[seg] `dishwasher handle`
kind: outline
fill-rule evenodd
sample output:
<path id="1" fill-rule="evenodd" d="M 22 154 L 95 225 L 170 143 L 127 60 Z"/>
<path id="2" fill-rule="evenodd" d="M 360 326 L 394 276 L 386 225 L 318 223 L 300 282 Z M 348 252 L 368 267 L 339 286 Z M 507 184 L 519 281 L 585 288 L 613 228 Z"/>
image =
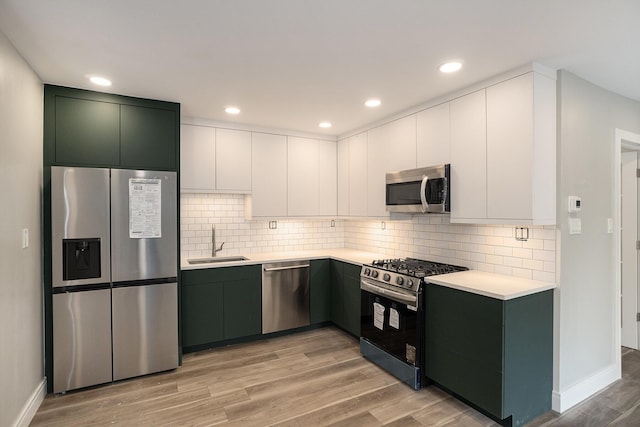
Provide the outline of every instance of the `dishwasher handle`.
<path id="1" fill-rule="evenodd" d="M 265 267 L 264 270 L 266 272 L 281 271 L 286 270 L 299 269 L 304 268 L 308 268 L 311 266 L 308 264 L 302 264 L 300 265 L 289 266 L 279 267 Z"/>

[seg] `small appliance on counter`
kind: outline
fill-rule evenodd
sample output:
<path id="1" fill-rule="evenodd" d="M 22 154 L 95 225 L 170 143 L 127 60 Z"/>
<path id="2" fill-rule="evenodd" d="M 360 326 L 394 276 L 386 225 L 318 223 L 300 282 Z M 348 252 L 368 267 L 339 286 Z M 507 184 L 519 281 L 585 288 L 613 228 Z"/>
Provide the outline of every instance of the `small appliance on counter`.
<path id="1" fill-rule="evenodd" d="M 419 389 L 424 385 L 425 319 L 423 293 L 425 277 L 468 270 L 464 267 L 410 258 L 379 260 L 362 266 L 360 278 L 361 300 L 361 327 L 360 350 L 362 355 L 415 389 Z"/>
<path id="2" fill-rule="evenodd" d="M 51 167 L 52 282 L 53 314 L 53 392 L 57 393 L 155 372 L 173 369 L 178 366 L 177 237 L 177 181 L 175 172 L 68 167 Z"/>

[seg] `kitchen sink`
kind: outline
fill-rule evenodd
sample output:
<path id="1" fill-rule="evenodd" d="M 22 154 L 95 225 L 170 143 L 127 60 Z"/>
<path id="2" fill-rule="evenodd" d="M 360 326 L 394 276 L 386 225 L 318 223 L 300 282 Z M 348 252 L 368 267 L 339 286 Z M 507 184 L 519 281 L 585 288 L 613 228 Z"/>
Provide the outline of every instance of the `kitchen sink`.
<path id="1" fill-rule="evenodd" d="M 196 264 L 217 263 L 228 262 L 241 261 L 248 260 L 248 258 L 243 256 L 229 256 L 227 257 L 213 257 L 205 258 L 189 259 L 186 261 L 190 264 Z"/>

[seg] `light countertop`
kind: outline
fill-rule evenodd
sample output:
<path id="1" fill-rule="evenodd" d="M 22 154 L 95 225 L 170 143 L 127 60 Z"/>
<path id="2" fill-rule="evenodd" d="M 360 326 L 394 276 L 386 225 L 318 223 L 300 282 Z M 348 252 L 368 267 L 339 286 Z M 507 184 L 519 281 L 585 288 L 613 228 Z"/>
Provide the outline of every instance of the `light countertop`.
<path id="1" fill-rule="evenodd" d="M 371 263 L 373 260 L 385 258 L 385 255 L 355 250 L 339 248 L 329 249 L 270 253 L 259 253 L 246 255 L 248 260 L 241 261 L 221 262 L 198 264 L 189 264 L 186 258 L 181 259 L 181 270 L 188 270 L 236 266 L 260 264 L 273 262 L 277 262 L 320 259 L 329 258 L 353 264 L 360 265 L 366 263 Z"/>
<path id="2" fill-rule="evenodd" d="M 474 270 L 459 272 L 427 277 L 426 281 L 439 285 L 502 300 L 508 300 L 555 288 L 557 284 L 553 283 L 525 279 L 516 277 Z M 251 265 L 276 262 L 308 260 L 329 258 L 357 265 L 370 263 L 374 260 L 389 258 L 383 254 L 340 248 L 333 249 L 249 254 L 247 260 L 196 264 L 188 264 L 186 257 L 181 260 L 181 270 L 192 270 L 236 266 Z"/>
<path id="3" fill-rule="evenodd" d="M 425 278 L 428 282 L 501 300 L 508 300 L 536 293 L 555 288 L 557 284 L 533 280 L 474 270 L 465 271 L 434 276 Z"/>

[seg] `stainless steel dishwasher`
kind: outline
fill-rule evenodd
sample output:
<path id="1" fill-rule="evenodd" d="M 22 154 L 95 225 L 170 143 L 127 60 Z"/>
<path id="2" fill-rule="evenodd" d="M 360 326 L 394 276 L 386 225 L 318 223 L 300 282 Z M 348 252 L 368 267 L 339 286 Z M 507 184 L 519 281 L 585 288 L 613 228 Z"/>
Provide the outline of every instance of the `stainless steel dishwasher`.
<path id="1" fill-rule="evenodd" d="M 262 279 L 262 333 L 269 333 L 310 325 L 309 304 L 309 269 L 310 265 L 308 261 L 293 261 L 276 263 L 263 264 Z"/>

